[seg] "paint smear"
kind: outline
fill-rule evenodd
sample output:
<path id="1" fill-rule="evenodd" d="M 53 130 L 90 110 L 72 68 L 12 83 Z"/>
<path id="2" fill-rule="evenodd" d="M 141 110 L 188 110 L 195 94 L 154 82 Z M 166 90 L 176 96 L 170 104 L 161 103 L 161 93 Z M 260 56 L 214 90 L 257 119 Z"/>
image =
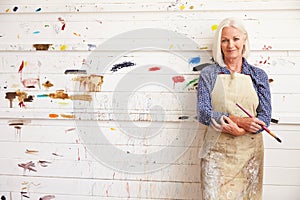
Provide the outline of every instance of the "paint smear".
<path id="1" fill-rule="evenodd" d="M 200 57 L 193 57 L 195 58 L 191 58 L 189 61 L 189 64 L 196 64 L 200 63 L 200 59 L 201 61 Z"/>
<path id="2" fill-rule="evenodd" d="M 117 129 L 113 127 L 110 128 L 111 131 L 115 131 Z"/>
<path id="3" fill-rule="evenodd" d="M 49 118 L 56 118 L 60 116 L 56 114 L 49 114 Z"/>
<path id="4" fill-rule="evenodd" d="M 194 6 L 190 6 L 189 9 L 194 9 Z"/>
<path id="5" fill-rule="evenodd" d="M 47 196 L 40 197 L 39 200 L 50 200 L 55 198 L 55 195 L 45 195 Z"/>
<path id="6" fill-rule="evenodd" d="M 88 44 L 88 51 L 90 51 L 96 49 L 96 45 L 94 44 Z"/>
<path id="7" fill-rule="evenodd" d="M 181 116 L 177 119 L 181 120 L 185 120 L 190 118 L 187 116 Z"/>
<path id="8" fill-rule="evenodd" d="M 69 99 L 74 100 L 88 101 L 91 102 L 92 100 L 92 96 L 87 94 L 82 94 L 84 95 L 71 95 Z"/>
<path id="9" fill-rule="evenodd" d="M 10 12 L 10 9 L 8 7 L 5 11 L 6 13 Z"/>
<path id="10" fill-rule="evenodd" d="M 112 69 L 110 71 L 114 72 L 118 71 L 118 70 L 126 67 L 130 67 L 136 65 L 136 64 L 129 61 L 125 61 L 125 62 L 118 64 L 113 65 Z"/>
<path id="11" fill-rule="evenodd" d="M 160 67 L 152 67 L 147 70 L 149 71 L 157 71 L 161 69 Z"/>
<path id="12" fill-rule="evenodd" d="M 182 12 L 185 8 L 185 6 L 183 5 L 182 6 L 181 4 L 180 9 Z"/>
<path id="13" fill-rule="evenodd" d="M 218 26 L 217 24 L 213 24 L 211 27 L 212 32 L 213 31 L 217 30 Z"/>
<path id="14" fill-rule="evenodd" d="M 33 34 L 39 34 L 41 32 L 39 31 L 34 31 Z"/>
<path id="15" fill-rule="evenodd" d="M 34 11 L 37 12 L 39 12 L 43 9 L 39 8 L 38 8 Z"/>

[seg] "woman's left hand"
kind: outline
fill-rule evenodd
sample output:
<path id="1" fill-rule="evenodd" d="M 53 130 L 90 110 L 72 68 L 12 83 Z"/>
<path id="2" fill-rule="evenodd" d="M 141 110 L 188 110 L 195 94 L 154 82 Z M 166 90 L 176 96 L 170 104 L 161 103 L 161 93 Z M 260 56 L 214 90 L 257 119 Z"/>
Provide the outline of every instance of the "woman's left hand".
<path id="1" fill-rule="evenodd" d="M 242 128 L 241 128 L 234 122 L 228 117 L 223 115 L 220 119 L 220 124 L 218 124 L 212 117 L 212 127 L 216 130 L 222 132 L 223 132 L 236 136 L 240 136 L 246 134 L 246 131 Z"/>

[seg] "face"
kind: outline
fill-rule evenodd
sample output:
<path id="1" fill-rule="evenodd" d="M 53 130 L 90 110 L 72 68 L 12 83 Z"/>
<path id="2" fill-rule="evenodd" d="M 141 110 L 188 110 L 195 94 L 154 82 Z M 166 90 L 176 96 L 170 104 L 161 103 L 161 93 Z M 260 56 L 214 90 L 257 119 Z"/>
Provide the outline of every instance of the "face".
<path id="1" fill-rule="evenodd" d="M 222 31 L 221 40 L 221 49 L 224 56 L 224 61 L 228 60 L 229 59 L 242 58 L 243 51 L 243 47 L 245 44 L 244 34 L 240 31 L 237 29 L 233 27 L 224 27 Z"/>

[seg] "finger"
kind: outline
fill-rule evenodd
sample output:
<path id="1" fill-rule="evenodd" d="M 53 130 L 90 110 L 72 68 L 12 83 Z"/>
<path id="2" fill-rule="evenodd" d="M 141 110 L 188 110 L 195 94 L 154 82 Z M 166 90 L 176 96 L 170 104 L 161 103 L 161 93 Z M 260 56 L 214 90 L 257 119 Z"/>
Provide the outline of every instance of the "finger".
<path id="1" fill-rule="evenodd" d="M 223 118 L 228 122 L 226 123 L 230 124 L 234 123 L 230 118 L 224 115 L 223 114 Z"/>
<path id="2" fill-rule="evenodd" d="M 222 130 L 222 126 L 218 124 L 215 120 L 216 119 L 211 118 L 212 123 L 211 124 L 211 125 L 213 128 L 214 129 L 217 131 L 221 131 Z"/>
<path id="3" fill-rule="evenodd" d="M 255 118 L 255 122 L 260 125 L 262 126 L 266 126 L 266 124 L 261 120 L 257 118 Z"/>

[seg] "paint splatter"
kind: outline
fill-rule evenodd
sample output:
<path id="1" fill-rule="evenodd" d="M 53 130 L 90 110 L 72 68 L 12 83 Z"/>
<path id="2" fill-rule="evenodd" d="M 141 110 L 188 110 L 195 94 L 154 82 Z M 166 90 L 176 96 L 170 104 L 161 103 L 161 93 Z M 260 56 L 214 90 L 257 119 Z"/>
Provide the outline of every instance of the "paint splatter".
<path id="1" fill-rule="evenodd" d="M 110 128 L 111 131 L 115 131 L 117 129 L 113 127 Z"/>
<path id="2" fill-rule="evenodd" d="M 69 99 L 69 95 L 66 93 L 64 93 L 64 90 L 56 90 L 56 93 L 50 93 L 49 96 L 50 98 L 57 99 Z"/>
<path id="3" fill-rule="evenodd" d="M 28 154 L 36 154 L 40 151 L 37 150 L 34 150 L 26 149 L 25 153 Z"/>
<path id="4" fill-rule="evenodd" d="M 194 79 L 190 81 L 187 83 L 185 88 L 192 87 L 194 88 L 195 87 L 198 85 L 198 81 L 199 79 L 198 78 L 194 78 Z"/>
<path id="5" fill-rule="evenodd" d="M 198 57 L 194 57 L 189 60 L 189 64 L 196 64 L 200 63 L 200 59 L 201 60 L 199 56 Z"/>
<path id="6" fill-rule="evenodd" d="M 48 89 L 54 85 L 49 81 L 46 81 L 46 82 L 42 84 L 45 88 L 46 89 Z"/>
<path id="7" fill-rule="evenodd" d="M 75 118 L 75 115 L 71 114 L 60 114 L 60 115 L 62 118 L 73 119 Z"/>
<path id="8" fill-rule="evenodd" d="M 181 120 L 185 120 L 190 118 L 187 116 L 181 116 L 177 119 Z"/>
<path id="9" fill-rule="evenodd" d="M 88 51 L 90 51 L 96 49 L 96 45 L 94 44 L 88 44 Z"/>
<path id="10" fill-rule="evenodd" d="M 47 196 L 40 197 L 39 200 L 50 200 L 55 198 L 55 195 L 45 195 Z"/>
<path id="11" fill-rule="evenodd" d="M 19 9 L 18 8 L 16 5 L 13 9 L 14 13 L 15 12 Z"/>
<path id="12" fill-rule="evenodd" d="M 128 194 L 128 198 L 130 198 L 130 191 L 129 184 L 130 183 L 126 182 L 126 190 Z"/>
<path id="13" fill-rule="evenodd" d="M 34 31 L 33 34 L 39 34 L 41 32 L 39 31 Z"/>
<path id="14" fill-rule="evenodd" d="M 211 27 L 212 32 L 213 31 L 217 30 L 218 26 L 217 24 L 213 24 Z"/>
<path id="15" fill-rule="evenodd" d="M 10 106 L 8 107 L 12 108 L 12 104 L 14 99 L 15 99 L 17 95 L 16 92 L 7 92 L 5 98 L 6 99 L 8 99 L 10 103 Z"/>
<path id="16" fill-rule="evenodd" d="M 49 95 L 47 94 L 38 94 L 37 97 L 40 98 L 49 97 Z"/>
<path id="17" fill-rule="evenodd" d="M 25 65 L 25 62 L 23 60 L 19 68 L 18 73 L 22 72 L 23 69 Z"/>
<path id="18" fill-rule="evenodd" d="M 29 170 L 27 171 L 32 171 L 37 172 L 36 168 L 35 170 L 34 167 L 35 169 L 35 164 L 31 161 L 26 163 L 21 163 L 17 165 L 25 170 L 23 171 Z"/>
<path id="19" fill-rule="evenodd" d="M 262 50 L 267 51 L 272 49 L 272 46 L 268 45 L 269 46 L 265 45 L 264 45 L 262 49 Z"/>
<path id="20" fill-rule="evenodd" d="M 56 118 L 60 116 L 57 114 L 49 114 L 49 118 Z"/>
<path id="21" fill-rule="evenodd" d="M 65 20 L 63 18 L 59 17 L 58 20 L 59 21 L 63 24 L 62 25 L 61 30 L 64 30 L 66 25 Z"/>
<path id="22" fill-rule="evenodd" d="M 61 45 L 60 48 L 61 51 L 63 51 L 67 49 L 67 45 Z"/>
<path id="23" fill-rule="evenodd" d="M 89 92 L 99 92 L 104 81 L 103 82 L 104 77 L 100 75 L 97 75 L 93 74 L 89 76 L 81 76 L 75 77 L 71 80 L 75 81 L 79 81 L 80 85 L 79 86 L 80 88 L 86 90 L 88 89 Z"/>
<path id="24" fill-rule="evenodd" d="M 118 70 L 126 67 L 130 67 L 136 65 L 136 64 L 129 61 L 128 63 L 128 61 L 124 61 L 123 63 L 113 65 L 112 69 L 110 71 L 114 72 L 118 71 Z"/>
<path id="25" fill-rule="evenodd" d="M 184 82 L 185 80 L 186 79 L 182 76 L 176 76 L 172 77 L 172 79 L 174 83 Z"/>
<path id="26" fill-rule="evenodd" d="M 39 8 L 38 8 L 34 11 L 37 12 L 39 12 L 43 9 Z"/>
<path id="27" fill-rule="evenodd" d="M 85 70 L 69 69 L 71 70 L 65 70 L 64 74 L 87 74 L 87 71 Z"/>
<path id="28" fill-rule="evenodd" d="M 65 134 L 66 133 L 76 130 L 76 128 L 74 126 L 73 128 L 69 128 L 65 130 Z"/>
<path id="29" fill-rule="evenodd" d="M 183 5 L 182 6 L 181 4 L 180 9 L 182 12 L 185 8 L 185 6 Z"/>
<path id="30" fill-rule="evenodd" d="M 33 44 L 33 46 L 37 51 L 40 50 L 48 50 L 49 48 L 52 44 Z"/>
<path id="31" fill-rule="evenodd" d="M 147 70 L 149 71 L 158 71 L 162 68 L 158 67 L 152 67 Z"/>
<path id="32" fill-rule="evenodd" d="M 8 8 L 4 11 L 7 13 L 11 12 L 10 11 L 10 9 Z"/>
<path id="33" fill-rule="evenodd" d="M 189 9 L 192 9 L 190 10 L 194 9 L 194 6 L 190 6 Z"/>
<path id="34" fill-rule="evenodd" d="M 73 35 L 76 35 L 74 36 L 80 37 L 81 35 L 81 34 L 74 32 L 73 31 Z"/>

